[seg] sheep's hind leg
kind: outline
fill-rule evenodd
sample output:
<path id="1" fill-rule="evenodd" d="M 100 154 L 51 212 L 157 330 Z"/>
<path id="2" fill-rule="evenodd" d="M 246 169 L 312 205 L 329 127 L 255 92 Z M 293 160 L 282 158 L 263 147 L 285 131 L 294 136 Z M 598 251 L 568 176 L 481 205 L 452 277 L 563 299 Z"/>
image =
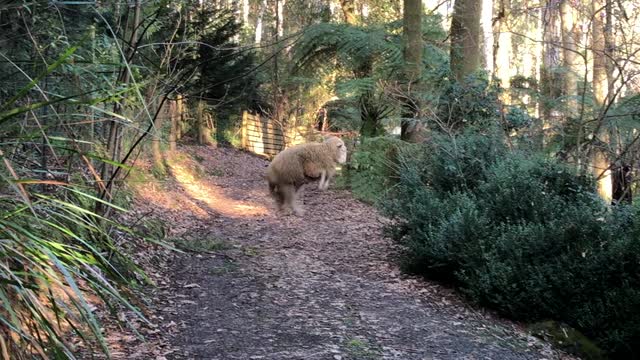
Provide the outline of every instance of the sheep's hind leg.
<path id="1" fill-rule="evenodd" d="M 303 195 L 303 189 L 304 185 L 299 185 L 295 187 L 295 191 L 293 195 L 292 208 L 295 215 L 300 216 L 304 215 L 305 212 L 300 203 L 302 201 L 301 199 Z"/>
<path id="2" fill-rule="evenodd" d="M 291 210 L 294 214 L 299 215 L 299 210 L 296 204 L 296 188 L 293 184 L 280 185 L 280 189 L 283 199 L 283 211 Z"/>
<path id="3" fill-rule="evenodd" d="M 269 183 L 269 186 L 270 194 L 276 203 L 277 209 L 279 211 L 281 211 L 283 207 L 284 203 L 284 198 L 282 192 L 281 187 L 274 184 Z"/>
<path id="4" fill-rule="evenodd" d="M 324 170 L 322 170 L 320 180 L 318 185 L 318 189 L 323 191 L 327 189 L 328 187 L 328 181 L 327 172 Z"/>

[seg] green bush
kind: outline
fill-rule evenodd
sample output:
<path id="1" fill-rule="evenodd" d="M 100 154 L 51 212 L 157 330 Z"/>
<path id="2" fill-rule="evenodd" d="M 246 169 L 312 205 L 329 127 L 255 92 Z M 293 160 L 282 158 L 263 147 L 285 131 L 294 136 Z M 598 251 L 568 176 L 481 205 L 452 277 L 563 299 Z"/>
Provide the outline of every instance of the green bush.
<path id="1" fill-rule="evenodd" d="M 346 169 L 346 176 L 348 184 L 356 198 L 371 203 L 376 203 L 395 181 L 396 175 L 394 160 L 401 148 L 406 147 L 412 146 L 394 137 L 376 137 L 374 138 L 367 138 L 358 146 L 350 157 L 349 163 Z"/>
<path id="2" fill-rule="evenodd" d="M 432 144 L 422 146 L 422 156 L 413 157 L 401 153 L 398 183 L 382 204 L 385 211 L 395 221 L 387 230 L 405 246 L 405 264 L 408 270 L 456 282 L 473 301 L 490 306 L 511 317 L 531 321 L 550 319 L 562 321 L 581 331 L 612 356 L 627 358 L 640 355 L 640 264 L 640 211 L 622 206 L 611 210 L 593 193 L 594 183 L 590 178 L 578 175 L 569 167 L 535 154 L 509 152 L 496 137 L 485 134 L 468 133 L 460 136 L 435 138 Z"/>

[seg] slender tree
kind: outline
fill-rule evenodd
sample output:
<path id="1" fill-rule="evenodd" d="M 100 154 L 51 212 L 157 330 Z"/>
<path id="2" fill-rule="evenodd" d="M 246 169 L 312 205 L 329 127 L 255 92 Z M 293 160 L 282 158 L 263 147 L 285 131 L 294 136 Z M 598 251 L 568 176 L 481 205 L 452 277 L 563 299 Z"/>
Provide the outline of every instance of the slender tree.
<path id="1" fill-rule="evenodd" d="M 508 17 L 511 12 L 511 0 L 500 0 L 499 7 L 498 28 L 499 32 L 497 36 L 495 63 L 495 75 L 499 78 L 503 89 L 508 89 L 510 86 L 511 72 L 512 68 L 511 64 L 512 56 L 512 33 L 509 25 L 509 21 Z M 504 91 L 502 98 L 503 103 L 508 104 L 511 102 L 508 91 Z"/>
<path id="2" fill-rule="evenodd" d="M 462 81 L 469 74 L 479 69 L 481 63 L 482 51 L 480 44 L 480 35 L 481 31 L 480 24 L 482 2 L 477 0 L 456 0 L 455 3 L 450 32 L 451 42 L 451 50 L 450 54 L 451 68 L 452 72 L 457 80 Z"/>
<path id="3" fill-rule="evenodd" d="M 355 10 L 356 12 L 355 1 L 353 0 L 340 0 L 340 4 L 342 11 L 345 24 L 346 23 L 351 25 L 356 24 L 357 20 Z"/>
<path id="4" fill-rule="evenodd" d="M 562 0 L 560 6 L 562 33 L 562 45 L 564 66 L 565 70 L 564 87 L 564 92 L 567 99 L 567 115 L 571 117 L 577 116 L 578 106 L 577 102 L 578 86 L 578 82 L 577 63 L 578 59 L 577 42 L 577 25 L 576 12 L 570 0 Z"/>
<path id="5" fill-rule="evenodd" d="M 483 59 L 482 63 L 485 70 L 490 74 L 492 74 L 494 70 L 494 42 L 493 19 L 493 0 L 482 0 L 482 8 L 481 25 L 483 37 L 482 42 Z"/>
<path id="6" fill-rule="evenodd" d="M 133 20 L 129 28 L 130 34 L 128 41 L 128 46 L 125 58 L 120 60 L 126 62 L 132 60 L 137 49 L 139 38 L 139 31 L 141 20 L 142 5 L 140 0 L 136 0 L 133 10 Z M 107 149 L 113 162 L 120 162 L 122 150 L 122 127 L 119 121 L 114 119 L 110 123 L 107 141 Z M 115 167 L 108 163 L 103 163 L 101 178 L 106 181 L 111 180 L 115 173 Z M 118 79 L 118 83 L 127 87 L 131 80 L 129 66 L 123 66 Z M 125 98 L 118 100 L 114 105 L 114 113 L 122 116 L 125 106 Z M 106 187 L 101 195 L 111 201 L 111 190 L 113 182 L 108 181 Z M 96 207 L 97 212 L 102 212 L 102 204 L 97 202 Z"/>
<path id="7" fill-rule="evenodd" d="M 401 128 L 401 139 L 409 141 L 417 141 L 421 125 L 416 118 L 419 111 L 419 100 L 411 93 L 417 93 L 417 89 L 420 85 L 420 80 L 422 73 L 422 53 L 424 47 L 422 37 L 422 4 L 420 0 L 404 0 L 404 26 L 403 31 L 405 70 L 405 74 L 408 86 L 407 96 L 409 100 L 405 105 L 405 113 L 403 118 L 414 118 L 414 120 L 403 120 Z"/>
<path id="8" fill-rule="evenodd" d="M 261 44 L 262 40 L 263 32 L 263 20 L 265 11 L 268 5 L 267 4 L 267 0 L 263 0 L 260 5 L 256 19 L 255 38 L 255 44 Z"/>
<path id="9" fill-rule="evenodd" d="M 607 59 L 605 47 L 605 24 L 606 8 L 605 3 L 609 0 L 594 0 L 592 4 L 592 18 L 591 23 L 593 63 L 593 75 L 592 86 L 596 108 L 600 109 L 598 116 L 599 121 L 604 121 L 604 114 L 609 88 L 609 83 L 607 73 Z M 607 158 L 606 144 L 610 138 L 606 129 L 595 135 L 594 145 L 592 151 L 592 163 L 593 175 L 597 179 L 599 195 L 607 202 L 612 201 L 612 193 L 613 189 L 609 161 Z"/>

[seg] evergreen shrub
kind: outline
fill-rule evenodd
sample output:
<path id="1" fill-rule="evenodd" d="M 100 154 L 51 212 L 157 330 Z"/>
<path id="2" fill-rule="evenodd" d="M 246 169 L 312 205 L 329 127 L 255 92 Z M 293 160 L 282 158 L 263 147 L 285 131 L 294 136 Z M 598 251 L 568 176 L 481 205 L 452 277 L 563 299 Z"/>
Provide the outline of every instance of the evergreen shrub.
<path id="1" fill-rule="evenodd" d="M 577 174 L 572 168 L 537 154 L 508 150 L 499 137 L 487 132 L 470 131 L 456 136 L 441 136 L 413 151 L 398 152 L 396 184 L 380 205 L 393 222 L 386 230 L 404 245 L 405 266 L 410 271 L 454 282 L 475 302 L 492 307 L 513 318 L 531 321 L 554 319 L 580 330 L 610 355 L 617 358 L 637 358 L 640 354 L 640 225 L 638 209 L 621 206 L 611 209 L 594 192 L 595 186 L 592 178 Z"/>
<path id="2" fill-rule="evenodd" d="M 403 148 L 413 146 L 391 136 L 385 137 L 364 138 L 361 143 L 350 156 L 349 163 L 346 168 L 346 174 L 348 185 L 351 189 L 355 197 L 365 202 L 374 203 L 378 202 L 386 192 L 394 183 L 396 176 L 396 168 L 393 164 L 398 153 Z"/>

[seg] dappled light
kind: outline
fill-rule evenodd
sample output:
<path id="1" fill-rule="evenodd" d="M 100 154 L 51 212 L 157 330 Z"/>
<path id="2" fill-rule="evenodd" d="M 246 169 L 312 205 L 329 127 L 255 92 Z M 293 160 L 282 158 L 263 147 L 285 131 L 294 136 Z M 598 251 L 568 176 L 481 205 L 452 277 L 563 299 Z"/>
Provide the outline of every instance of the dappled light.
<path id="1" fill-rule="evenodd" d="M 135 359 L 397 359 L 454 358 L 570 360 L 574 354 L 586 358 L 640 358 L 640 208 L 637 204 L 640 173 L 640 1 L 499 0 L 130 0 L 126 1 L 0 1 L 0 359 L 53 358 L 105 359 Z"/>
<path id="2" fill-rule="evenodd" d="M 223 189 L 200 179 L 197 179 L 192 170 L 182 163 L 176 162 L 169 165 L 173 177 L 186 193 L 188 198 L 201 202 L 214 211 L 223 215 L 231 217 L 249 217 L 254 216 L 265 215 L 269 212 L 264 206 L 255 203 L 235 200 L 228 197 Z"/>
<path id="3" fill-rule="evenodd" d="M 211 180 L 206 173 L 206 166 L 197 163 L 186 154 L 190 147 L 170 155 L 166 163 L 167 177 L 171 182 L 160 185 L 152 182 L 136 186 L 136 190 L 140 197 L 167 210 L 188 212 L 200 218 L 209 218 L 211 211 L 218 214 L 229 217 L 252 217 L 268 215 L 269 210 L 264 204 L 249 200 L 245 200 L 241 198 L 254 199 L 256 194 L 266 198 L 266 190 L 261 193 L 233 193 L 233 189 L 222 187 Z"/>

